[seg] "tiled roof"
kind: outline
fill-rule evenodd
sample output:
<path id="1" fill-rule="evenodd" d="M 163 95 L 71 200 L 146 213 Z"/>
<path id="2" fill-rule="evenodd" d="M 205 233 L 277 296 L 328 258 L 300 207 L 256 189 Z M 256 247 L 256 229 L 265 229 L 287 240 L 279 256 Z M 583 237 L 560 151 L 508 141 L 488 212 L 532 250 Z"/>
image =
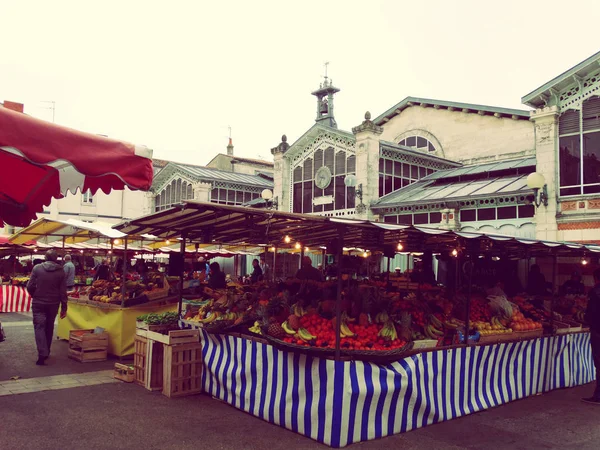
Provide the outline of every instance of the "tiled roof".
<path id="1" fill-rule="evenodd" d="M 273 184 L 272 180 L 268 180 L 260 176 L 224 171 L 216 169 L 199 166 L 175 163 L 170 163 L 174 166 L 186 172 L 193 178 L 211 181 L 221 181 L 242 184 L 250 186 L 267 187 L 272 188 Z"/>

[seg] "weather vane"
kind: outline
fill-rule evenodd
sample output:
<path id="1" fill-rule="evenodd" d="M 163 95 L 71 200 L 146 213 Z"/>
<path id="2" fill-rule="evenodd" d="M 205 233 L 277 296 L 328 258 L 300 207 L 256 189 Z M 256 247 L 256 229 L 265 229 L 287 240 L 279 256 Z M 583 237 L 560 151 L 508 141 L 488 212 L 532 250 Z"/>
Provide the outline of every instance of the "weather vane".
<path id="1" fill-rule="evenodd" d="M 328 68 L 329 62 L 327 60 L 324 64 L 325 72 L 324 78 L 326 82 L 328 78 Z"/>

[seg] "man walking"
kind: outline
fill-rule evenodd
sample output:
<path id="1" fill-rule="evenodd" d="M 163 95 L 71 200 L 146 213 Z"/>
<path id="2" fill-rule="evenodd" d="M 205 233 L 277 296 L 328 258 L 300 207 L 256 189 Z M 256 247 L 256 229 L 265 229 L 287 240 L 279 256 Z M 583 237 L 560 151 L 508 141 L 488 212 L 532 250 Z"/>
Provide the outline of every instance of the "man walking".
<path id="1" fill-rule="evenodd" d="M 64 258 L 65 263 L 64 264 L 63 269 L 65 273 L 67 290 L 68 292 L 73 290 L 74 286 L 75 271 L 75 267 L 69 254 L 67 254 Z"/>
<path id="2" fill-rule="evenodd" d="M 582 401 L 600 405 L 600 267 L 593 272 L 595 286 L 590 290 L 588 302 L 585 318 L 590 327 L 590 336 L 593 360 L 596 370 L 596 387 L 593 396 L 588 398 L 583 398 Z"/>
<path id="3" fill-rule="evenodd" d="M 47 250 L 45 257 L 46 261 L 34 267 L 26 288 L 32 297 L 33 322 L 38 355 L 37 365 L 45 365 L 45 360 L 49 357 L 54 329 L 54 323 L 60 304 L 61 308 L 60 318 L 65 318 L 67 311 L 67 289 L 65 272 L 57 262 L 58 258 L 56 250 Z"/>

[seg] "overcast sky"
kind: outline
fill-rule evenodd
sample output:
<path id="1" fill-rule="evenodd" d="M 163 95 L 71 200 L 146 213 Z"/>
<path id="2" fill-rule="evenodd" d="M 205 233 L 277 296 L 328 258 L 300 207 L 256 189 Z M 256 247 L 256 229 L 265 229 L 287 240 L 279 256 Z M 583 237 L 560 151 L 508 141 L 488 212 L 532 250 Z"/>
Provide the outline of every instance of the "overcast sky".
<path id="1" fill-rule="evenodd" d="M 271 158 L 270 149 L 278 144 L 283 133 L 293 142 L 314 123 L 316 102 L 310 94 L 322 80 L 324 61 L 330 61 L 329 74 L 341 91 L 336 97 L 336 118 L 340 128 L 349 130 L 361 122 L 366 109 L 376 116 L 408 96 L 526 109 L 519 98 L 600 50 L 597 32 L 600 2 L 596 1 L 426 1 L 262 1 L 196 1 L 106 0 L 99 2 L 54 0 L 20 1 L 0 0 L 2 42 L 0 54 L 0 99 L 25 103 L 25 112 L 52 121 L 49 100 L 55 102 L 56 123 L 153 147 L 155 157 L 205 165 L 216 153 L 225 151 L 230 125 L 236 152 L 239 156 Z"/>

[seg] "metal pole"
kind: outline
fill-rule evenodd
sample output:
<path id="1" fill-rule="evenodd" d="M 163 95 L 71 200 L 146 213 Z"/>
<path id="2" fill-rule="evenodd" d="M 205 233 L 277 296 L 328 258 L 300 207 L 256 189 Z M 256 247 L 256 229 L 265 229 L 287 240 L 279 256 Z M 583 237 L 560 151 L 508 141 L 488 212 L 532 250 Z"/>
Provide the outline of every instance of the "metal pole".
<path id="1" fill-rule="evenodd" d="M 553 325 L 554 321 L 554 306 L 555 300 L 557 293 L 556 285 L 558 258 L 556 253 L 554 250 L 553 255 L 553 262 L 552 285 L 552 293 L 550 307 L 550 326 L 552 335 L 554 335 L 554 329 Z"/>
<path id="2" fill-rule="evenodd" d="M 182 233 L 182 236 L 180 250 L 182 261 L 182 265 L 180 273 L 180 285 L 179 290 L 180 296 L 178 304 L 178 315 L 181 316 L 183 295 L 182 293 L 183 289 L 184 276 L 185 254 L 187 233 Z"/>
<path id="3" fill-rule="evenodd" d="M 472 285 L 473 263 L 471 256 L 469 259 L 469 270 L 468 287 L 468 291 L 466 311 L 465 334 L 465 345 L 468 345 L 469 341 L 470 327 L 470 310 L 472 291 Z"/>
<path id="4" fill-rule="evenodd" d="M 304 249 L 305 249 L 304 245 L 302 245 L 300 251 L 300 258 L 299 269 L 302 269 L 304 254 Z"/>
<path id="5" fill-rule="evenodd" d="M 127 260 L 128 239 L 126 238 L 125 237 L 124 241 L 123 265 L 123 271 L 121 279 L 122 285 L 121 294 L 122 292 L 122 304 L 124 304 L 126 292 L 126 287 L 127 265 L 128 267 Z"/>
<path id="6" fill-rule="evenodd" d="M 277 282 L 276 281 L 276 270 L 277 252 L 277 247 L 274 247 L 273 258 L 272 278 L 273 283 Z"/>
<path id="7" fill-rule="evenodd" d="M 343 246 L 344 241 L 343 238 L 343 228 L 341 227 L 337 230 L 339 231 L 337 255 L 337 287 L 336 310 L 336 325 L 335 336 L 336 340 L 335 351 L 335 358 L 338 362 L 340 360 L 341 332 L 341 307 L 342 285 L 342 268 Z"/>

